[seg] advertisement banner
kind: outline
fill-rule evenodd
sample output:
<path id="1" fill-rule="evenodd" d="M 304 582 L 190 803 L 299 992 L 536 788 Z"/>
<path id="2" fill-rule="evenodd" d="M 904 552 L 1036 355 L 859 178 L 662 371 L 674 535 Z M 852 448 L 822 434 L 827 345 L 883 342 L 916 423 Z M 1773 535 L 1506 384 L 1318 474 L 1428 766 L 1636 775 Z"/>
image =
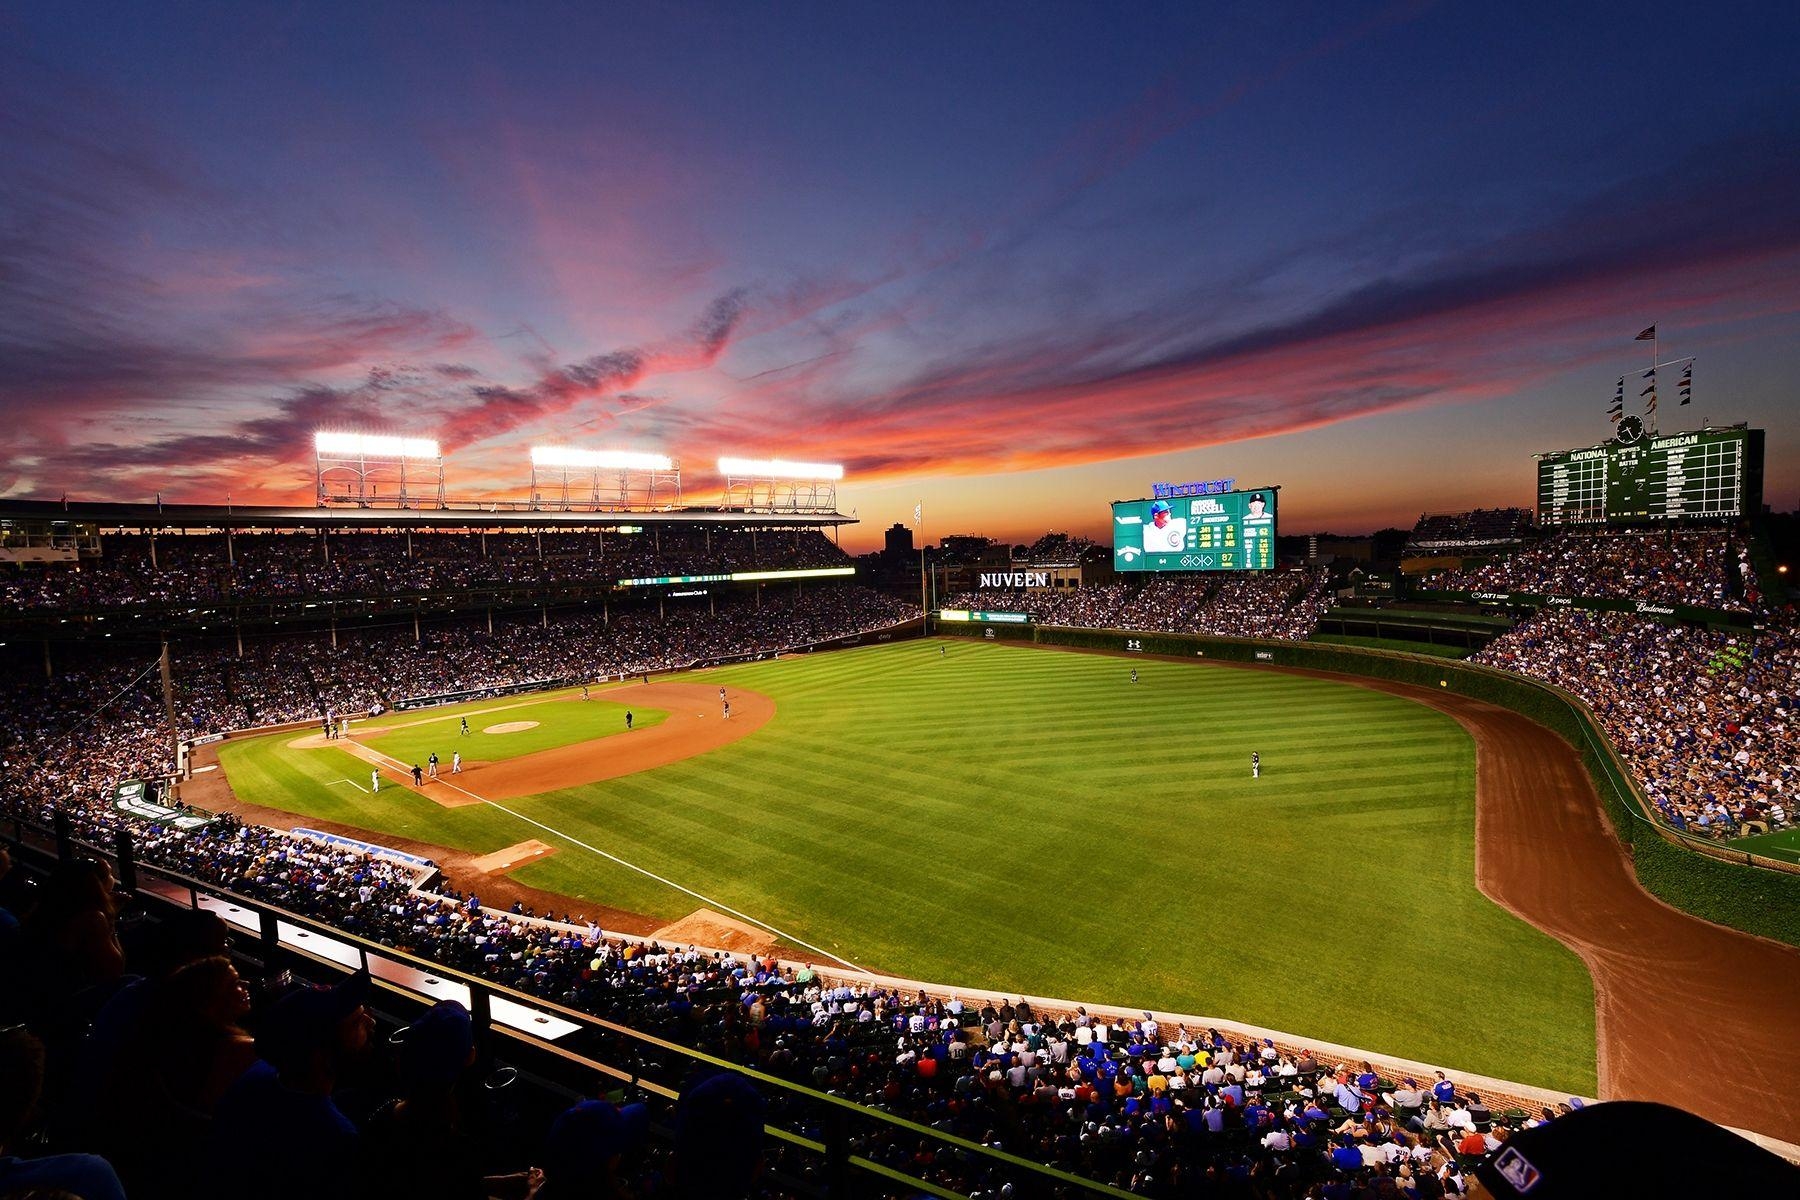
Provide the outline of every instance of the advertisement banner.
<path id="1" fill-rule="evenodd" d="M 1614 597 L 1586 597 L 1540 594 L 1512 591 L 1456 591 L 1422 588 L 1415 595 L 1452 602 L 1470 603 L 1513 609 L 1566 608 L 1592 611 L 1633 613 L 1647 616 L 1743 628 L 1752 628 L 1753 617 L 1746 612 Z"/>

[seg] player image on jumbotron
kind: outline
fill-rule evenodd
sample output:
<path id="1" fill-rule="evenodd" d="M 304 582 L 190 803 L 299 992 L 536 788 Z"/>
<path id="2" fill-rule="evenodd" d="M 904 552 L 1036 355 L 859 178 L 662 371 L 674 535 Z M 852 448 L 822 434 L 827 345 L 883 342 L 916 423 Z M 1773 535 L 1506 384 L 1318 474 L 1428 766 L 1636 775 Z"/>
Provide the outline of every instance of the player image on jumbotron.
<path id="1" fill-rule="evenodd" d="M 1249 498 L 1245 518 L 1246 522 L 1250 521 L 1267 519 L 1266 504 L 1265 497 L 1260 493 L 1255 493 Z"/>
<path id="2" fill-rule="evenodd" d="M 1172 517 L 1170 506 L 1166 501 L 1158 500 L 1151 505 L 1151 522 L 1143 527 L 1143 549 L 1148 553 L 1161 553 L 1184 551 L 1187 521 L 1183 518 Z"/>

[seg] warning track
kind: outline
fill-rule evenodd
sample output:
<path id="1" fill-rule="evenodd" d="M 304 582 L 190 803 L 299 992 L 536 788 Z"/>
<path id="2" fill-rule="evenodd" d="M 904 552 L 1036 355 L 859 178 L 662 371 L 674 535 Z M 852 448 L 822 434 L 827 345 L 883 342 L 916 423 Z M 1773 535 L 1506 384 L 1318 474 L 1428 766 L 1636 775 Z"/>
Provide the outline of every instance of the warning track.
<path id="1" fill-rule="evenodd" d="M 1505 708 L 1453 694 L 1335 674 L 1329 676 L 1421 701 L 1449 714 L 1469 730 L 1477 745 L 1476 884 L 1486 896 L 1567 945 L 1586 962 L 1595 986 L 1599 1091 L 1602 1098 L 1654 1100 L 1695 1111 L 1716 1122 L 1800 1143 L 1800 1035 L 1800 950 L 1710 923 L 1669 906 L 1643 890 L 1574 749 L 1551 731 Z M 1506 963 L 1494 962 L 1493 985 L 1505 987 Z"/>

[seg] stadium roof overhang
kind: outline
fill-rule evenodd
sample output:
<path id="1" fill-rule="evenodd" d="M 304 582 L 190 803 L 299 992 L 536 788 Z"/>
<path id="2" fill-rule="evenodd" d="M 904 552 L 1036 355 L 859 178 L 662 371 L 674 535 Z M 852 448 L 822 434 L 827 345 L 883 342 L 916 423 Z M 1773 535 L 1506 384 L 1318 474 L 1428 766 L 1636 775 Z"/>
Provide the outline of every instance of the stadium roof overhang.
<path id="1" fill-rule="evenodd" d="M 538 510 L 500 505 L 413 509 L 213 505 L 0 499 L 0 521 L 28 523 L 63 522 L 109 529 L 144 530 L 298 529 L 313 530 L 530 530 L 613 529 L 623 526 L 802 528 L 832 528 L 857 522 L 856 517 L 835 513 L 760 512 L 743 509 L 696 508 L 648 511 L 590 511 Z"/>

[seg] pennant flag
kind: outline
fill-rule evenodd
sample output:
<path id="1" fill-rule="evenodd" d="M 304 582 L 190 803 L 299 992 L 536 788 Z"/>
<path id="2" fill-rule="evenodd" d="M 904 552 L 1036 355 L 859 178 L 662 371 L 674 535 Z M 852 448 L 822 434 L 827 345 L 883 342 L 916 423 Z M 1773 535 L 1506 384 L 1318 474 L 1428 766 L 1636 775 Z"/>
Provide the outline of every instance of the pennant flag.
<path id="1" fill-rule="evenodd" d="M 1640 398 L 1646 395 L 1653 395 L 1655 391 L 1655 385 L 1652 383 L 1640 392 Z"/>
<path id="2" fill-rule="evenodd" d="M 1692 363 L 1685 367 L 1679 383 L 1680 395 L 1680 406 L 1687 406 L 1691 400 L 1691 389 Z"/>
<path id="3" fill-rule="evenodd" d="M 1656 375 L 1656 368 L 1653 367 L 1644 373 L 1641 377 L 1643 379 L 1653 379 Z"/>
<path id="4" fill-rule="evenodd" d="M 1634 340 L 1640 341 L 1645 340 L 1654 340 L 1656 337 L 1656 326 L 1652 325 L 1639 333 Z"/>

